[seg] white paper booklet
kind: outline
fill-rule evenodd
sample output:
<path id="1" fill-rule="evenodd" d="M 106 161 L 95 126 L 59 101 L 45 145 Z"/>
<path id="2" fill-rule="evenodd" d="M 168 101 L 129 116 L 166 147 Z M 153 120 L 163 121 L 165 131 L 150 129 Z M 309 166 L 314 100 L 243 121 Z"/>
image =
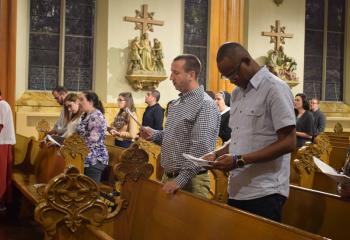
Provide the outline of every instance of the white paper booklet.
<path id="1" fill-rule="evenodd" d="M 325 174 L 337 182 L 345 184 L 350 184 L 350 177 L 347 176 L 343 174 L 339 174 L 337 171 L 321 160 L 315 157 L 313 157 L 314 162 L 319 169 Z"/>
<path id="2" fill-rule="evenodd" d="M 47 134 L 45 138 L 46 140 L 50 141 L 54 144 L 60 147 L 61 147 L 61 144 L 54 139 L 51 135 Z"/>
<path id="3" fill-rule="evenodd" d="M 183 156 L 187 159 L 193 162 L 196 166 L 205 167 L 212 166 L 207 162 L 209 161 L 199 158 L 195 157 L 191 155 L 184 153 L 183 152 Z"/>

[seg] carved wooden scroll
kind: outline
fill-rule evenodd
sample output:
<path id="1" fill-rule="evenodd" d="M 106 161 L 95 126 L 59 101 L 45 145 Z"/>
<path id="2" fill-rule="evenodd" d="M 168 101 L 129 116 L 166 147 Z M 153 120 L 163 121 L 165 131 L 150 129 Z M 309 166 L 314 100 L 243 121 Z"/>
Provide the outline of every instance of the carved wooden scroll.
<path id="1" fill-rule="evenodd" d="M 60 150 L 60 152 L 64 158 L 66 163 L 66 166 L 70 166 L 72 165 L 76 167 L 79 171 L 80 173 L 84 173 L 84 161 L 89 152 L 90 151 L 86 145 L 85 141 L 83 140 L 79 134 L 75 133 L 74 134 L 64 140 L 64 142 Z"/>
<path id="2" fill-rule="evenodd" d="M 77 168 L 73 167 L 66 169 L 65 173 L 59 175 L 51 180 L 45 188 L 44 199 L 40 201 L 35 210 L 35 219 L 45 230 L 49 238 L 51 240 L 62 227 L 66 231 L 74 233 L 77 232 L 80 227 L 87 224 L 98 226 L 107 221 L 112 219 L 125 207 L 124 202 L 120 197 L 115 197 L 116 207 L 113 212 L 109 212 L 107 206 L 100 198 L 100 193 L 99 188 L 95 182 L 87 176 L 80 174 Z"/>
<path id="3" fill-rule="evenodd" d="M 313 183 L 314 173 L 319 169 L 315 165 L 313 160 L 313 156 L 319 158 L 323 161 L 328 164 L 329 160 L 330 153 L 332 149 L 328 136 L 321 134 L 315 138 L 315 144 L 308 144 L 299 149 L 296 154 L 295 158 L 292 163 L 292 165 L 297 174 L 297 179 L 298 185 L 303 187 L 312 188 Z"/>
<path id="4" fill-rule="evenodd" d="M 44 139 L 47 133 L 48 132 L 50 131 L 50 127 L 49 122 L 44 119 L 40 120 L 37 124 L 36 129 L 38 133 L 38 141 L 40 141 Z"/>
<path id="5" fill-rule="evenodd" d="M 142 149 L 141 149 L 137 143 L 134 143 L 126 150 L 122 153 L 120 162 L 114 166 L 114 172 L 117 178 L 121 183 L 125 182 L 127 176 L 131 177 L 135 182 L 141 177 L 149 178 L 153 172 L 154 169 L 152 165 L 148 163 L 148 154 Z"/>

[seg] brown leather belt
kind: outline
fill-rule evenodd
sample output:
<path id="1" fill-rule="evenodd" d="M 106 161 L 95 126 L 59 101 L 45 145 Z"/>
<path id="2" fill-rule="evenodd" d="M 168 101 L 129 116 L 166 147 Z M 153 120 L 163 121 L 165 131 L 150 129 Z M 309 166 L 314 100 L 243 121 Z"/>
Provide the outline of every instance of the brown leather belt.
<path id="1" fill-rule="evenodd" d="M 169 178 L 176 178 L 179 174 L 180 172 L 175 171 L 173 172 L 168 172 L 164 174 Z M 208 173 L 208 170 L 205 170 L 198 172 L 197 175 L 200 175 Z"/>

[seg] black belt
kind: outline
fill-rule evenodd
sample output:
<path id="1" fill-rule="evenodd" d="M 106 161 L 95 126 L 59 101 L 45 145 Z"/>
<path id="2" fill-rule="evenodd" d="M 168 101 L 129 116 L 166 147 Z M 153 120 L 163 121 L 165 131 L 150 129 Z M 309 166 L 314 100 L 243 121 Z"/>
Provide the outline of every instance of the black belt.
<path id="1" fill-rule="evenodd" d="M 168 172 L 164 174 L 169 178 L 175 178 L 181 173 L 179 172 L 176 171 L 172 172 Z M 203 170 L 201 171 L 200 171 L 196 174 L 199 175 L 200 175 L 208 173 L 208 170 Z"/>

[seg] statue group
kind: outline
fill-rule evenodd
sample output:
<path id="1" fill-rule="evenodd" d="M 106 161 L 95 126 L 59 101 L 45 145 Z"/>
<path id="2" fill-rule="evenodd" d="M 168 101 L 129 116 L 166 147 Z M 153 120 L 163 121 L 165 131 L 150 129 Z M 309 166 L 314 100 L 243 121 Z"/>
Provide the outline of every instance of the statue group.
<path id="1" fill-rule="evenodd" d="M 270 71 L 277 76 L 283 80 L 288 81 L 286 82 L 293 81 L 298 81 L 298 79 L 295 72 L 297 64 L 295 60 L 293 58 L 289 57 L 285 54 L 282 46 L 281 46 L 276 50 L 272 50 L 268 53 L 267 62 L 266 64 Z"/>
<path id="2" fill-rule="evenodd" d="M 156 37 L 153 41 L 153 47 L 151 43 L 152 42 L 148 39 L 148 35 L 149 34 L 145 33 L 141 36 L 141 40 L 139 37 L 135 37 L 132 41 L 129 50 L 129 57 L 128 74 L 131 74 L 142 71 L 143 72 L 156 72 L 163 73 L 165 72 L 164 67 L 163 59 L 164 57 L 161 43 Z"/>

